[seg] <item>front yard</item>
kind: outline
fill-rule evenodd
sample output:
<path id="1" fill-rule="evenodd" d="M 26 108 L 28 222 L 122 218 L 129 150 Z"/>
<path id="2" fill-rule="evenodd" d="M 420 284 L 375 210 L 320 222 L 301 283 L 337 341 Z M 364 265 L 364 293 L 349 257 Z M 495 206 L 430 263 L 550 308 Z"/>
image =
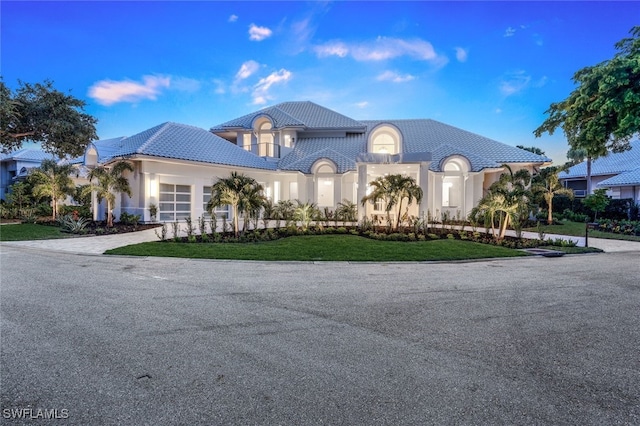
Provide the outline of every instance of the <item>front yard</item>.
<path id="1" fill-rule="evenodd" d="M 165 241 L 143 243 L 110 250 L 104 254 L 215 259 L 290 261 L 363 261 L 380 262 L 403 261 L 446 261 L 489 258 L 527 256 L 521 251 L 468 241 L 444 239 L 440 240 L 407 242 L 395 241 L 380 241 L 353 235 L 305 235 L 283 238 L 278 240 L 252 243 L 190 243 Z"/>

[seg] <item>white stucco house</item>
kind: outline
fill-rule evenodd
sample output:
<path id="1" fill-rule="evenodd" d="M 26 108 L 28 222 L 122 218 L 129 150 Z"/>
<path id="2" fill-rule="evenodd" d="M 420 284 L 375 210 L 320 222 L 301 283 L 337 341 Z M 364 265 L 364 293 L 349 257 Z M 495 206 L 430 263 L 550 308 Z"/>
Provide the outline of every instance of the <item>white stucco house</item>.
<path id="1" fill-rule="evenodd" d="M 631 149 L 620 153 L 611 152 L 606 156 L 593 160 L 591 165 L 592 189 L 601 188 L 606 188 L 609 196 L 614 199 L 633 199 L 635 203 L 640 203 L 640 140 L 630 142 Z M 587 181 L 587 166 L 586 161 L 573 166 L 558 176 L 565 187 L 573 189 L 576 197 L 586 197 Z"/>
<path id="2" fill-rule="evenodd" d="M 121 210 L 140 215 L 146 221 L 150 220 L 149 205 L 154 204 L 159 207 L 158 220 L 163 221 L 178 220 L 190 216 L 194 219 L 205 214 L 211 186 L 220 177 L 227 177 L 233 170 L 251 176 L 264 186 L 266 196 L 274 202 L 285 199 L 315 202 L 320 208 L 335 209 L 344 198 L 358 205 L 359 217 L 383 212 L 383 205 L 368 204 L 363 207 L 359 201 L 367 194 L 369 182 L 380 176 L 401 173 L 414 177 L 424 191 L 422 203 L 411 207 L 409 214 L 417 216 L 437 215 L 448 211 L 454 218 L 459 211 L 464 218 L 503 171 L 503 164 L 508 164 L 514 171 L 524 168 L 534 172 L 537 168 L 550 164 L 550 159 L 431 119 L 381 120 L 357 120 L 308 101 L 281 103 L 217 125 L 208 130 L 170 122 L 162 124 L 132 136 L 96 141 L 88 147 L 84 156 L 74 161 L 83 169 L 124 159 L 130 162 L 136 170 L 127 176 L 133 189 L 133 197 L 121 196 L 114 211 L 116 218 Z M 94 208 L 94 215 L 102 219 L 103 210 Z"/>

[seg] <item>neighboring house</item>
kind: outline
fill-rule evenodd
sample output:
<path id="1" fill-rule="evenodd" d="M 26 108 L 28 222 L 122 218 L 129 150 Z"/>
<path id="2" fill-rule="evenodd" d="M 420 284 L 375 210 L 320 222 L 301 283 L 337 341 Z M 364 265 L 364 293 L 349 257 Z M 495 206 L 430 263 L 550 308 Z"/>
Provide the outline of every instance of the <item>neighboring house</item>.
<path id="1" fill-rule="evenodd" d="M 532 172 L 552 161 L 548 158 L 429 119 L 385 120 L 355 120 L 311 102 L 284 102 L 215 126 L 210 131 L 182 124 L 164 123 L 133 136 L 94 142 L 88 148 L 84 157 L 74 162 L 87 168 L 100 164 L 107 164 L 125 158 L 136 170 L 128 175 L 133 191 L 132 197 L 120 197 L 113 212 L 117 215 L 122 211 L 141 215 L 145 221 L 150 220 L 149 204 L 158 205 L 160 221 L 171 221 L 204 215 L 212 184 L 219 178 L 226 177 L 234 170 L 255 178 L 263 186 L 265 195 L 275 203 L 281 200 L 311 201 L 321 208 L 335 209 L 340 201 L 346 199 L 358 205 L 359 216 L 385 213 L 382 203 L 361 205 L 360 200 L 367 194 L 369 182 L 380 176 L 401 173 L 414 177 L 425 193 L 422 202 L 409 208 L 408 215 L 425 216 L 429 213 L 437 217 L 444 212 L 465 217 L 504 170 L 503 164 L 508 164 L 513 170 L 526 169 Z M 216 214 L 229 214 L 224 208 Z"/>
<path id="2" fill-rule="evenodd" d="M 632 141 L 630 150 L 619 153 L 610 153 L 606 156 L 593 160 L 591 166 L 592 188 L 608 188 L 607 194 L 614 199 L 632 199 L 636 202 L 640 202 L 640 141 Z M 586 161 L 573 166 L 558 176 L 565 187 L 573 189 L 576 197 L 585 197 L 587 186 L 587 166 Z"/>
<path id="3" fill-rule="evenodd" d="M 54 159 L 53 155 L 37 149 L 20 149 L 20 150 L 0 155 L 0 199 L 5 200 L 9 191 L 9 187 L 15 183 L 25 179 L 29 171 L 40 166 L 43 160 L 48 159 Z"/>

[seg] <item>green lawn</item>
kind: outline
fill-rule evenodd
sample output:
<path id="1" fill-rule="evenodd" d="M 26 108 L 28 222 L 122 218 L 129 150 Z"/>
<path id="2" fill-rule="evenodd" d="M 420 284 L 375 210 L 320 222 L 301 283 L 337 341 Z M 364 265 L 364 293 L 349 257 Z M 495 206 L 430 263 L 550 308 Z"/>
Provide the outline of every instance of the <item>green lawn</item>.
<path id="1" fill-rule="evenodd" d="M 21 241 L 46 239 L 67 238 L 71 236 L 70 234 L 61 232 L 59 227 L 27 223 L 21 224 L 9 224 L 0 226 L 0 241 Z"/>
<path id="2" fill-rule="evenodd" d="M 563 225 L 544 225 L 543 227 L 545 234 L 560 234 L 564 235 L 584 237 L 585 233 L 585 223 L 567 221 L 563 221 Z M 599 231 L 593 230 L 589 230 L 589 236 L 595 238 L 613 239 L 620 240 L 636 241 L 640 242 L 640 237 Z M 537 232 L 537 228 L 527 228 L 526 231 Z"/>
<path id="3" fill-rule="evenodd" d="M 316 236 L 296 236 L 268 242 L 239 244 L 240 243 L 197 243 L 151 242 L 127 246 L 107 251 L 106 254 L 216 259 L 302 261 L 372 261 L 376 262 L 395 261 L 415 261 L 458 260 L 500 257 L 525 256 L 523 252 L 506 248 L 465 241 L 451 240 L 439 240 L 416 242 L 403 242 L 381 241 L 350 235 L 320 235 Z"/>

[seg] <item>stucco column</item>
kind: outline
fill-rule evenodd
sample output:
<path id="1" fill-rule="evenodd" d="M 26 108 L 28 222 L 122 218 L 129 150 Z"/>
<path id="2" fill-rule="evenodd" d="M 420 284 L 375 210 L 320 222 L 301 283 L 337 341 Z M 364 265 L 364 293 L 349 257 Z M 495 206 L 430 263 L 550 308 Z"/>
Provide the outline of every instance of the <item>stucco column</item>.
<path id="1" fill-rule="evenodd" d="M 422 188 L 423 192 L 423 196 L 422 200 L 419 205 L 418 217 L 426 217 L 429 204 L 428 199 L 429 201 L 429 168 L 430 162 L 421 162 L 419 168 L 419 178 L 418 185 Z"/>
<path id="2" fill-rule="evenodd" d="M 358 176 L 357 199 L 355 202 L 357 206 L 358 212 L 358 218 L 359 220 L 366 216 L 366 207 L 361 206 L 361 200 L 366 196 L 367 180 L 367 164 L 357 164 Z"/>

